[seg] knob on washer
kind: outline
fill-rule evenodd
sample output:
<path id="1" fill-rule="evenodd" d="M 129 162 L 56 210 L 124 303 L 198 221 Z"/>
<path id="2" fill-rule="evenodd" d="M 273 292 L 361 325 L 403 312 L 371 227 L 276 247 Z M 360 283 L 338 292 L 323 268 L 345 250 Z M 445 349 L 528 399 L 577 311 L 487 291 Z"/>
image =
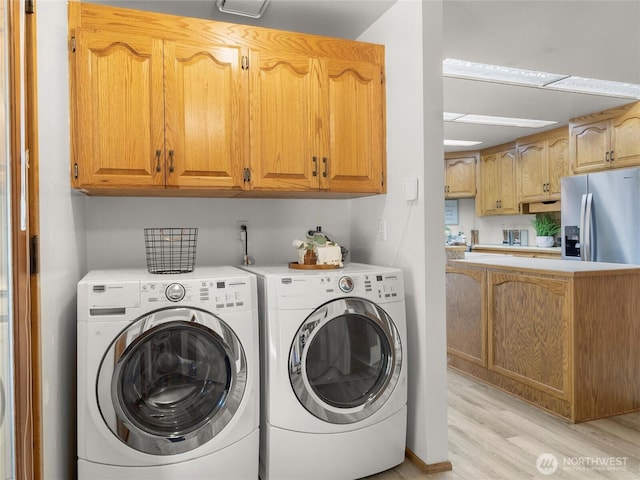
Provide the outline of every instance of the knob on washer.
<path id="1" fill-rule="evenodd" d="M 339 279 L 338 284 L 340 290 L 345 293 L 349 293 L 353 290 L 354 286 L 354 283 L 351 277 L 347 276 L 344 276 Z"/>
<path id="2" fill-rule="evenodd" d="M 173 302 L 177 302 L 183 299 L 185 295 L 185 290 L 184 286 L 178 283 L 172 283 L 166 288 L 165 293 L 167 299 Z"/>

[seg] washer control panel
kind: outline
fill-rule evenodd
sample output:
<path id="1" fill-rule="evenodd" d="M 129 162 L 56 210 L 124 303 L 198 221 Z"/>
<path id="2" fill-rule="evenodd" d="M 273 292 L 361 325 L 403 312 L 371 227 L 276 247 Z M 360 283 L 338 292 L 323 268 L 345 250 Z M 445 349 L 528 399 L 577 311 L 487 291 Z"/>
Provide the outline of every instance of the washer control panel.
<path id="1" fill-rule="evenodd" d="M 211 310 L 247 310 L 253 308 L 251 281 L 246 278 L 219 280 L 185 280 L 167 279 L 119 282 L 96 283 L 89 285 L 88 305 L 89 309 L 124 309 L 142 307 L 151 309 L 169 306 L 199 306 L 204 309 Z"/>

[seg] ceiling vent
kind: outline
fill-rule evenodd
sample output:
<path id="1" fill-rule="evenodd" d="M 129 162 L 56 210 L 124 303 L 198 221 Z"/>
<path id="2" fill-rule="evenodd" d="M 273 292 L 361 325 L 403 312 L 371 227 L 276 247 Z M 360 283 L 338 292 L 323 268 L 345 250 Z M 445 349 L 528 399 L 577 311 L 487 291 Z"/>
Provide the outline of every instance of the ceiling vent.
<path id="1" fill-rule="evenodd" d="M 220 11 L 224 13 L 240 15 L 255 18 L 260 18 L 264 12 L 270 0 L 217 0 L 217 6 Z"/>

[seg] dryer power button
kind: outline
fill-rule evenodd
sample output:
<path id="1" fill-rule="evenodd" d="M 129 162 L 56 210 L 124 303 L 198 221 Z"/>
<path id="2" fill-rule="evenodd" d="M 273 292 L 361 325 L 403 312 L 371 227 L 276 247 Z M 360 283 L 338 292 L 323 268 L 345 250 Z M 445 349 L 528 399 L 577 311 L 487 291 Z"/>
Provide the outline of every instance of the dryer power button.
<path id="1" fill-rule="evenodd" d="M 185 290 L 184 286 L 178 283 L 171 283 L 166 289 L 165 294 L 168 300 L 173 302 L 177 302 L 183 299 L 185 295 Z"/>
<path id="2" fill-rule="evenodd" d="M 344 276 L 339 279 L 338 284 L 339 287 L 342 292 L 347 293 L 351 292 L 354 288 L 354 284 L 352 278 L 347 276 Z"/>

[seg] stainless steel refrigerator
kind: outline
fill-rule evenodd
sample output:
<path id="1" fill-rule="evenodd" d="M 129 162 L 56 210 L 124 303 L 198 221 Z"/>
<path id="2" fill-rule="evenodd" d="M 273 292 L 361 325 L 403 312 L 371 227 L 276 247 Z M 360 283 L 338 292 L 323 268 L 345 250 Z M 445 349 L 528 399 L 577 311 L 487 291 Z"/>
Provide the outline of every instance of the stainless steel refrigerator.
<path id="1" fill-rule="evenodd" d="M 633 264 L 640 264 L 640 168 L 630 168 L 562 178 L 561 183 L 561 235 L 562 259 Z"/>

